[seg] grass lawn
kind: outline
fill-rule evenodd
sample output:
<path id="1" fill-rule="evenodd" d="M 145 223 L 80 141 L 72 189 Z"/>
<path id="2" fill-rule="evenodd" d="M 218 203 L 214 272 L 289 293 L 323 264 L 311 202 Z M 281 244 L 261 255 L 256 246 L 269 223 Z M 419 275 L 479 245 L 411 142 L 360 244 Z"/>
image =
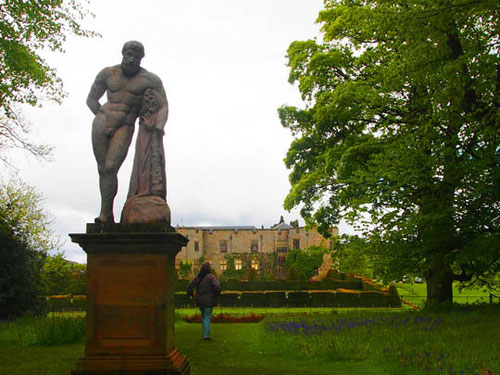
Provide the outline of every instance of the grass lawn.
<path id="1" fill-rule="evenodd" d="M 482 307 L 467 307 L 441 312 L 416 312 L 399 309 L 342 309 L 336 312 L 309 314 L 291 314 L 279 308 L 260 323 L 221 323 L 212 325 L 212 341 L 202 341 L 201 325 L 176 320 L 176 347 L 191 360 L 191 375 L 214 374 L 218 375 L 273 374 L 347 375 L 454 374 L 497 374 L 499 364 L 497 356 L 500 339 L 500 316 L 498 306 Z M 42 327 L 57 339 L 71 338 L 67 331 L 81 332 L 80 324 L 70 324 L 60 317 L 42 319 L 24 318 L 14 323 L 0 323 L 0 375 L 28 375 L 69 374 L 79 357 L 83 356 L 83 338 L 76 344 L 46 346 L 42 344 L 34 345 L 34 338 L 45 339 L 46 335 L 35 334 Z M 57 331 L 57 325 L 46 321 L 55 319 L 63 329 Z M 66 318 L 82 321 L 82 316 Z"/>
<path id="2" fill-rule="evenodd" d="M 73 368 L 76 361 L 83 353 L 83 344 L 75 344 L 60 346 L 41 347 L 27 346 L 21 346 L 0 342 L 0 374 L 5 375 L 68 375 Z"/>
<path id="3" fill-rule="evenodd" d="M 418 306 L 423 306 L 426 300 L 427 289 L 426 283 L 398 283 L 396 285 L 400 296 L 408 302 Z M 460 304 L 489 303 L 489 298 L 490 294 L 489 291 L 480 289 L 467 289 L 459 290 L 459 283 L 455 282 L 453 285 L 453 302 Z M 500 298 L 495 297 L 493 302 L 498 303 Z"/>
<path id="4" fill-rule="evenodd" d="M 422 374 L 418 371 L 413 372 L 390 363 L 383 364 L 369 360 L 359 361 L 329 361 L 310 359 L 299 356 L 294 353 L 280 354 L 273 348 L 262 343 L 263 328 L 254 323 L 230 324 L 212 324 L 212 341 L 205 341 L 201 339 L 201 325 L 176 322 L 176 344 L 178 349 L 190 359 L 192 375 L 211 374 L 223 375 L 268 374 L 301 374 L 308 375 L 337 374 L 341 375 L 372 374 Z M 0 341 L 0 375 L 55 375 L 68 374 L 73 369 L 77 359 L 82 356 L 84 347 L 82 343 L 59 346 L 27 346 Z"/>

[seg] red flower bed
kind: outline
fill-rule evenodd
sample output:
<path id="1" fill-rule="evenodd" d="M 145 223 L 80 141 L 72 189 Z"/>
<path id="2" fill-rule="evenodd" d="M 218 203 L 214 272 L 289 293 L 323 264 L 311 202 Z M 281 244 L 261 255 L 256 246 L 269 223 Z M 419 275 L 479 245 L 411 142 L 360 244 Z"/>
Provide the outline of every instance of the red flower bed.
<path id="1" fill-rule="evenodd" d="M 264 317 L 263 313 L 258 315 L 251 313 L 245 316 L 234 316 L 224 313 L 216 315 L 212 315 L 211 320 L 212 323 L 255 323 L 261 321 Z M 183 318 L 183 320 L 189 323 L 201 323 L 201 314 L 196 314 L 191 316 L 185 315 Z"/>

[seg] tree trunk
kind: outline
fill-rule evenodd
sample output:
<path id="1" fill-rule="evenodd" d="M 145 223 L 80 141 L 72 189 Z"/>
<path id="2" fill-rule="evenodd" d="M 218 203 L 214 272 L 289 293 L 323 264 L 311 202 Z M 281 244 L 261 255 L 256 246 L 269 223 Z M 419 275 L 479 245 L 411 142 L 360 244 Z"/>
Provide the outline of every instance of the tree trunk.
<path id="1" fill-rule="evenodd" d="M 428 272 L 426 277 L 427 285 L 427 302 L 436 302 L 440 303 L 447 302 L 453 302 L 453 291 L 452 287 L 453 281 L 453 276 L 451 272 L 446 265 L 438 265 L 433 267 L 433 269 Z"/>

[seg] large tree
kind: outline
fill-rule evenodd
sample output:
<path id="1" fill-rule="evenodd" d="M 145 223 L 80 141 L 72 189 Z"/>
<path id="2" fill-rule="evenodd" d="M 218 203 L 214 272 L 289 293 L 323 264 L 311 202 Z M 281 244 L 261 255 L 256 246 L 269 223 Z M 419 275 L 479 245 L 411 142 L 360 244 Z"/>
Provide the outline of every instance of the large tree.
<path id="1" fill-rule="evenodd" d="M 81 4 L 89 0 L 5 0 L 0 3 L 0 158 L 5 159 L 5 148 L 16 147 L 23 148 L 37 156 L 45 157 L 50 154 L 51 148 L 44 145 L 40 145 L 30 139 L 27 135 L 30 129 L 29 123 L 24 119 L 19 105 L 26 104 L 35 106 L 40 104 L 41 98 L 59 102 L 64 98 L 65 94 L 62 86 L 62 82 L 55 72 L 40 55 L 40 51 L 47 49 L 55 51 L 63 51 L 62 45 L 68 35 L 92 36 L 96 34 L 82 28 L 79 23 L 88 13 Z"/>
<path id="2" fill-rule="evenodd" d="M 291 129 L 295 137 L 285 159 L 292 187 L 285 201 L 286 209 L 302 205 L 301 214 L 309 224 L 317 223 L 324 234 L 342 218 L 364 229 L 365 250 L 373 256 L 377 274 L 389 280 L 407 273 L 420 274 L 426 278 L 428 300 L 452 301 L 452 281 L 474 279 L 499 272 L 499 194 L 499 106 L 500 102 L 499 19 L 498 4 L 492 0 L 326 0 L 318 19 L 322 26 L 322 41 L 295 41 L 288 48 L 291 84 L 297 82 L 306 108 L 283 106 L 279 111 L 282 124 Z"/>

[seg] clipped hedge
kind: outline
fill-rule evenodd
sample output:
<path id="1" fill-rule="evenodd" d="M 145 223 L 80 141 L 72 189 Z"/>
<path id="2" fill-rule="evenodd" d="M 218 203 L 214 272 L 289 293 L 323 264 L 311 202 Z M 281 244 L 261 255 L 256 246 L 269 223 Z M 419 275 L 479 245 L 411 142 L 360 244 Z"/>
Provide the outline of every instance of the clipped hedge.
<path id="1" fill-rule="evenodd" d="M 311 306 L 318 307 L 329 307 L 334 306 L 334 301 L 335 293 L 333 293 L 329 291 L 324 291 L 318 292 L 313 290 L 310 294 L 311 302 Z"/>
<path id="2" fill-rule="evenodd" d="M 218 298 L 218 303 L 220 306 L 229 307 L 239 306 L 240 305 L 239 298 L 239 293 L 235 292 L 223 292 Z"/>
<path id="3" fill-rule="evenodd" d="M 218 304 L 223 307 L 401 307 L 400 301 L 396 301 L 394 296 L 378 291 L 365 291 L 345 290 L 343 291 L 315 291 L 311 292 L 303 291 L 297 291 L 287 292 L 283 291 L 253 292 L 223 292 L 218 300 Z"/>
<path id="4" fill-rule="evenodd" d="M 318 290 L 334 290 L 340 288 L 361 290 L 365 288 L 365 286 L 361 279 L 350 278 L 354 280 L 346 281 L 327 279 L 318 282 L 302 281 L 274 280 L 276 281 L 240 281 L 232 279 L 226 280 L 221 282 L 221 289 L 224 291 L 291 291 Z M 188 284 L 190 280 L 178 280 L 175 284 L 175 292 L 185 292 Z"/>
<path id="5" fill-rule="evenodd" d="M 240 306 L 245 307 L 268 307 L 265 296 L 265 293 L 259 292 L 242 292 L 240 296 Z"/>
<path id="6" fill-rule="evenodd" d="M 305 291 L 293 291 L 287 293 L 287 306 L 290 307 L 307 307 L 311 306 L 311 302 L 310 293 Z"/>
<path id="7" fill-rule="evenodd" d="M 374 290 L 362 291 L 345 289 L 340 291 L 324 291 L 318 290 L 310 291 L 269 291 L 263 292 L 259 291 L 251 292 L 223 292 L 218 298 L 218 305 L 225 307 L 401 307 L 401 302 L 396 287 L 390 287 L 388 292 L 383 292 Z M 41 297 L 46 304 L 48 311 L 82 311 L 86 310 L 86 296 L 50 296 L 48 297 Z M 196 303 L 194 299 L 190 297 L 185 293 L 175 293 L 175 307 L 179 308 L 192 307 L 196 307 Z"/>
<path id="8" fill-rule="evenodd" d="M 185 293 L 175 293 L 175 307 L 182 307 L 180 308 L 189 307 L 194 307 L 197 305 L 196 304 L 195 300 Z"/>
<path id="9" fill-rule="evenodd" d="M 265 292 L 263 295 L 265 302 L 268 307 L 282 307 L 287 306 L 287 299 L 286 292 L 272 291 L 268 291 L 270 292 Z"/>

